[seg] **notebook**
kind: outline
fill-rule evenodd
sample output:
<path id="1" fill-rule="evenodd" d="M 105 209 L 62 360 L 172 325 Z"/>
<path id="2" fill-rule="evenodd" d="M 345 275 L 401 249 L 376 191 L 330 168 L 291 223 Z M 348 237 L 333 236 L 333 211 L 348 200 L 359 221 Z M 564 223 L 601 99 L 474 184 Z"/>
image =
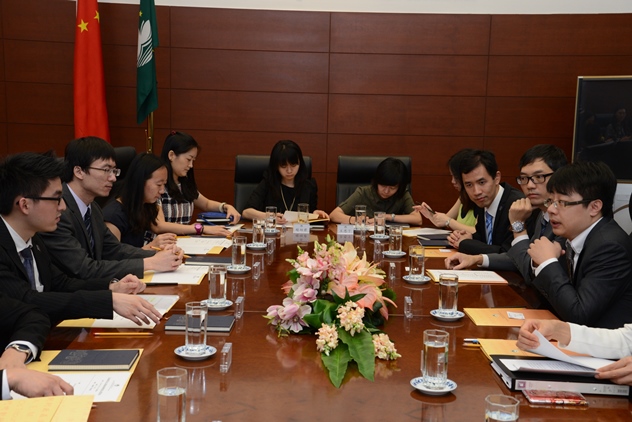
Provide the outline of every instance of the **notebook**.
<path id="1" fill-rule="evenodd" d="M 58 355 L 52 359 L 48 366 L 49 371 L 125 371 L 130 369 L 140 354 L 138 349 L 84 350 L 66 349 L 60 351 Z"/>
<path id="2" fill-rule="evenodd" d="M 207 332 L 230 332 L 236 318 L 232 315 L 218 316 L 209 315 L 207 321 Z M 165 331 L 185 331 L 186 325 L 186 318 L 185 314 L 174 314 L 165 322 Z M 197 321 L 199 324 L 199 319 Z"/>

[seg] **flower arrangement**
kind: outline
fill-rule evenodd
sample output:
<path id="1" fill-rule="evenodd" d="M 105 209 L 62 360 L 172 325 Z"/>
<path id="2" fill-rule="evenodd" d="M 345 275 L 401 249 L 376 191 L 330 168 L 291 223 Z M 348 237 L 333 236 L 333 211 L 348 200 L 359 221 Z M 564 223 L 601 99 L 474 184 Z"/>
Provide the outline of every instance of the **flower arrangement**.
<path id="1" fill-rule="evenodd" d="M 266 316 L 281 336 L 293 333 L 317 333 L 316 347 L 334 385 L 340 387 L 349 363 L 355 361 L 362 376 L 372 381 L 374 377 L 376 357 L 386 360 L 393 360 L 400 357 L 389 337 L 378 329 L 388 317 L 387 303 L 394 305 L 395 293 L 384 285 L 384 272 L 374 264 L 367 262 L 365 253 L 361 258 L 349 241 L 343 247 L 327 235 L 326 244 L 315 242 L 313 257 L 299 247 L 298 258 L 286 260 L 294 267 L 288 273 L 290 280 L 281 287 L 287 295 L 281 305 L 269 306 Z"/>

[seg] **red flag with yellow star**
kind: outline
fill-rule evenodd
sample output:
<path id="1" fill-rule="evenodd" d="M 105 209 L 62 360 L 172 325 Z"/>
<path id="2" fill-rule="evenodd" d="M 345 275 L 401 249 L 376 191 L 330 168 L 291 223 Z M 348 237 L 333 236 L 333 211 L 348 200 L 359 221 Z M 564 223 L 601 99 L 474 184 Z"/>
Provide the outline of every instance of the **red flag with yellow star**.
<path id="1" fill-rule="evenodd" d="M 110 142 L 110 137 L 105 96 L 105 89 L 101 40 L 100 19 L 97 0 L 77 0 L 77 9 L 74 58 L 74 115 L 75 137 L 94 136 L 102 138 Z"/>

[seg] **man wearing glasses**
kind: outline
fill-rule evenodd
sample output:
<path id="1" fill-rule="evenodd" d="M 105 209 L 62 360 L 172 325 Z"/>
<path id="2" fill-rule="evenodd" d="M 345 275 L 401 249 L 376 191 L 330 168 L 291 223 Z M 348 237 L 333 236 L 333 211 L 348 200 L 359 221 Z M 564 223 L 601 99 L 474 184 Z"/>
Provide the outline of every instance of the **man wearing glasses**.
<path id="1" fill-rule="evenodd" d="M 519 271 L 529 285 L 532 277 L 531 260 L 527 253 L 530 243 L 543 236 L 554 238 L 546 207 L 544 203 L 549 196 L 546 188 L 549 178 L 560 168 L 567 164 L 567 159 L 563 150 L 554 145 L 542 144 L 534 146 L 525 152 L 519 162 L 519 175 L 516 179 L 525 196 L 515 201 L 511 206 L 508 214 L 511 225 L 510 229 L 513 233 L 513 239 L 510 249 L 505 253 L 470 255 L 458 253 L 446 258 L 446 268 L 459 270 L 473 266 L 477 266 L 494 270 Z"/>
<path id="2" fill-rule="evenodd" d="M 547 186 L 549 197 L 544 203 L 550 216 L 550 222 L 554 234 L 567 239 L 563 246 L 544 237 L 534 241 L 528 251 L 535 269 L 533 285 L 547 299 L 558 316 L 563 320 L 592 327 L 617 328 L 632 321 L 632 241 L 613 219 L 613 203 L 616 187 L 616 178 L 608 166 L 600 162 L 576 162 L 562 168 L 552 175 Z"/>
<path id="3" fill-rule="evenodd" d="M 124 276 L 119 283 L 112 283 L 108 280 L 77 279 L 69 277 L 51 263 L 51 259 L 39 233 L 54 231 L 66 206 L 62 198 L 62 184 L 59 177 L 63 169 L 63 164 L 53 157 L 32 153 L 20 153 L 6 158 L 0 165 L 0 253 L 0 291 L 13 299 L 36 306 L 46 313 L 53 324 L 65 319 L 92 318 L 112 319 L 113 311 L 139 325 L 141 321 L 147 323 L 151 320 L 157 323 L 162 316 L 150 303 L 135 294 L 143 291 L 146 285 L 132 275 Z"/>
<path id="4" fill-rule="evenodd" d="M 174 244 L 159 252 L 145 250 L 120 242 L 109 230 L 105 224 L 100 206 L 94 202 L 95 197 L 108 197 L 120 170 L 116 168 L 114 148 L 102 139 L 94 137 L 85 137 L 71 141 L 66 147 L 65 153 L 66 169 L 63 178 L 63 198 L 67 206 L 55 231 L 43 234 L 43 239 L 55 265 L 70 276 L 85 279 L 108 279 L 118 278 L 131 273 L 141 278 L 146 270 L 165 271 L 172 271 L 178 268 L 182 261 L 182 253 Z"/>

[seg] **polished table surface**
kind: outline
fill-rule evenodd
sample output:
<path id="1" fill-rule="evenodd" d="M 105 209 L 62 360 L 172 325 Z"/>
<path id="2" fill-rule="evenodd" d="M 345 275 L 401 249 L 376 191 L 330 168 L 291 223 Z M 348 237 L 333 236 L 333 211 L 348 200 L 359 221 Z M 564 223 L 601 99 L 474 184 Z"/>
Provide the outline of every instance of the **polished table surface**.
<path id="1" fill-rule="evenodd" d="M 280 304 L 284 297 L 279 287 L 287 280 L 286 273 L 291 267 L 284 259 L 297 257 L 297 250 L 291 232 L 276 238 L 277 248 L 272 256 L 261 253 L 248 253 L 248 265 L 255 260 L 265 265 L 260 280 L 255 281 L 249 276 L 229 276 L 228 297 L 233 298 L 233 289 L 245 289 L 245 313 L 228 334 L 209 333 L 208 343 L 220 350 L 226 341 L 233 344 L 233 364 L 226 375 L 219 372 L 219 353 L 207 360 L 194 362 L 184 360 L 175 355 L 174 349 L 184 344 L 184 333 L 164 332 L 163 321 L 154 329 L 154 335 L 146 338 L 97 338 L 90 329 L 54 328 L 45 349 L 144 348 L 144 353 L 120 403 L 99 403 L 91 410 L 90 421 L 135 421 L 156 420 L 156 370 L 165 367 L 174 366 L 188 368 L 187 421 L 294 421 L 335 421 L 340 420 L 381 421 L 467 421 L 484 419 L 484 398 L 489 394 L 511 394 L 521 400 L 520 420 L 632 420 L 632 406 L 627 399 L 608 396 L 587 396 L 591 406 L 574 408 L 530 406 L 521 393 L 510 393 L 491 368 L 488 360 L 479 349 L 462 345 L 464 338 L 493 338 L 516 339 L 518 329 L 503 327 L 477 327 L 466 317 L 456 322 L 441 322 L 430 316 L 429 311 L 437 308 L 438 290 L 434 283 L 413 287 L 401 279 L 407 259 L 381 261 L 388 277 L 393 262 L 396 278 L 389 282 L 397 294 L 397 309 L 390 309 L 390 316 L 383 329 L 395 343 L 402 357 L 395 361 L 376 360 L 375 381 L 371 382 L 361 377 L 354 367 L 350 367 L 340 389 L 336 389 L 330 382 L 323 366 L 312 335 L 295 335 L 279 338 L 263 316 L 270 305 Z M 457 383 L 457 389 L 446 396 L 427 396 L 411 388 L 410 380 L 420 375 L 420 355 L 423 331 L 432 327 L 450 332 L 449 364 L 448 377 Z M 512 285 L 459 285 L 459 307 L 516 307 L 532 305 L 532 299 L 526 300 L 520 293 L 519 278 L 512 274 L 504 274 Z M 169 313 L 183 313 L 185 302 L 204 299 L 209 294 L 206 280 L 196 286 L 147 287 L 146 293 L 180 295 L 180 300 Z M 420 316 L 408 319 L 403 316 L 403 297 L 409 294 L 411 288 L 420 290 L 423 304 Z M 334 236 L 335 226 L 330 226 L 332 231 L 312 232 L 312 242 L 303 244 L 302 248 L 311 252 L 316 234 L 322 241 L 326 232 Z M 427 268 L 442 268 L 442 259 L 428 259 Z M 373 253 L 373 242 L 368 240 L 363 244 L 370 258 Z M 415 240 L 405 237 L 404 249 Z M 230 314 L 234 310 L 230 309 L 217 314 Z M 227 256 L 231 253 L 227 250 L 221 254 Z"/>

